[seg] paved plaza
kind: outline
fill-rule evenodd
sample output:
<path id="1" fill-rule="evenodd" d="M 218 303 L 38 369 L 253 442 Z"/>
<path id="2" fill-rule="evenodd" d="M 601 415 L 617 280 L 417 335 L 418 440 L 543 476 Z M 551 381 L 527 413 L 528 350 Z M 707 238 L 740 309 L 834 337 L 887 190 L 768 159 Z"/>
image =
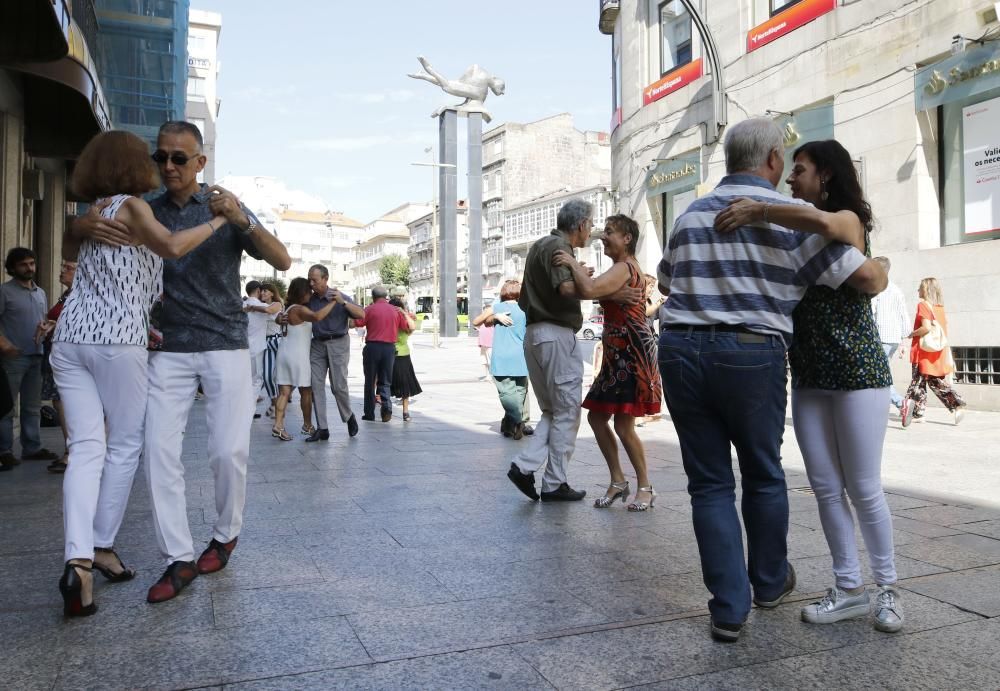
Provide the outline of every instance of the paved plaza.
<path id="1" fill-rule="evenodd" d="M 155 546 L 145 474 L 141 467 L 117 548 L 139 575 L 132 582 L 110 585 L 98 576 L 96 616 L 64 622 L 57 582 L 62 570 L 61 481 L 37 461 L 0 475 L 0 686 L 7 689 L 231 688 L 235 689 L 506 688 L 612 689 L 644 685 L 675 689 L 878 688 L 901 689 L 999 688 L 1000 672 L 1000 414 L 972 411 L 956 429 L 939 406 L 930 409 L 928 421 L 905 430 L 891 420 L 886 445 L 885 481 L 893 517 L 907 628 L 899 635 L 878 634 L 867 619 L 820 627 L 801 623 L 798 610 L 832 583 L 830 559 L 789 423 L 784 437 L 791 512 L 789 553 L 800 580 L 792 597 L 776 610 L 754 610 L 738 644 L 713 643 L 677 440 L 668 419 L 641 428 L 658 497 L 655 509 L 645 514 L 591 507 L 607 483 L 607 469 L 584 420 L 569 480 L 589 496 L 574 504 L 532 504 L 508 482 L 505 472 L 519 443 L 498 434 L 501 412 L 492 383 L 484 380 L 475 340 L 450 340 L 435 352 L 426 336 L 416 336 L 412 359 L 425 391 L 412 407 L 413 420 L 367 423 L 353 440 L 338 423 L 325 444 L 272 439 L 267 418 L 254 423 L 246 520 L 237 550 L 225 571 L 199 578 L 174 601 L 149 606 L 144 594 L 165 568 Z M 199 552 L 214 520 L 212 476 L 205 457 L 205 402 L 195 402 L 185 445 L 188 512 Z M 361 356 L 356 342 L 350 382 L 360 420 Z M 61 452 L 58 430 L 45 430 L 47 447 Z M 295 403 L 288 430 L 301 425 Z"/>

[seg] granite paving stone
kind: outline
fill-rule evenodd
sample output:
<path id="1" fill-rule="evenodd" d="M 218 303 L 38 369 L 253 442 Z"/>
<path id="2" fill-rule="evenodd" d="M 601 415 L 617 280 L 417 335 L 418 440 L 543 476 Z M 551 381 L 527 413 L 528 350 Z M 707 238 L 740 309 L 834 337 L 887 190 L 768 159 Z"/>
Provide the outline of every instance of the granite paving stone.
<path id="1" fill-rule="evenodd" d="M 587 424 L 582 425 L 568 480 L 589 493 L 580 503 L 548 504 L 526 500 L 505 477 L 511 457 L 526 444 L 498 434 L 500 409 L 492 383 L 478 380 L 482 370 L 474 339 L 448 340 L 436 351 L 423 334 L 410 340 L 425 391 L 413 408 L 414 421 L 365 424 L 353 440 L 335 423 L 328 443 L 274 440 L 267 418 L 253 423 L 245 518 L 238 546 L 225 570 L 198 578 L 173 601 L 150 606 L 145 593 L 166 566 L 155 540 L 148 489 L 138 477 L 115 546 L 138 576 L 114 585 L 98 576 L 94 593 L 100 609 L 93 617 L 65 621 L 56 583 L 63 569 L 61 479 L 46 472 L 44 463 L 25 463 L 0 478 L 0 689 L 245 689 L 618 688 L 640 685 L 686 689 L 881 688 L 1000 688 L 1000 507 L 982 487 L 966 500 L 943 481 L 919 487 L 892 473 L 928 442 L 923 432 L 891 430 L 883 465 L 887 500 L 893 514 L 899 578 L 908 624 L 896 636 L 875 632 L 869 618 L 820 628 L 801 623 L 798 610 L 822 594 L 833 580 L 828 548 L 790 426 L 782 452 L 790 493 L 789 557 L 799 573 L 797 587 L 777 610 L 753 610 L 738 644 L 724 645 L 710 640 L 707 600 L 679 448 L 669 416 L 638 429 L 658 497 L 654 510 L 630 514 L 621 503 L 601 511 L 591 505 L 608 485 L 608 470 Z M 216 516 L 213 474 L 207 459 L 206 403 L 195 402 L 184 439 L 187 514 L 197 556 L 211 537 Z M 1000 415 L 977 412 L 960 431 L 964 443 L 993 448 Z M 45 430 L 42 443 L 60 451 L 59 430 Z M 863 541 L 857 536 L 864 578 L 872 583 Z M 350 389 L 361 392 L 360 366 L 351 365 Z M 297 431 L 301 420 L 295 404 L 287 425 Z M 362 361 L 355 341 L 352 363 Z"/>

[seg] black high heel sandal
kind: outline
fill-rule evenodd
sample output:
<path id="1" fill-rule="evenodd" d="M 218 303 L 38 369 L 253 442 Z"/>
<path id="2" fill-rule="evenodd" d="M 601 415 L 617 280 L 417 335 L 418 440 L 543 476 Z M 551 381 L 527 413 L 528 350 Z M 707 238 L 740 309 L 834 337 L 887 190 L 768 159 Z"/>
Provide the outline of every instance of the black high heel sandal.
<path id="1" fill-rule="evenodd" d="M 113 547 L 109 548 L 103 548 L 95 547 L 95 553 L 112 554 L 123 571 L 116 573 L 108 568 L 97 563 L 96 558 L 93 563 L 93 568 L 97 569 L 109 582 L 122 582 L 130 580 L 134 578 L 136 574 L 135 570 L 125 566 L 120 557 L 114 550 Z"/>
<path id="2" fill-rule="evenodd" d="M 84 605 L 82 599 L 83 581 L 77 570 L 92 572 L 92 568 L 78 563 L 67 562 L 63 575 L 59 582 L 59 588 L 64 601 L 64 615 L 68 617 L 80 617 L 93 615 L 98 609 L 91 593 L 91 603 Z"/>

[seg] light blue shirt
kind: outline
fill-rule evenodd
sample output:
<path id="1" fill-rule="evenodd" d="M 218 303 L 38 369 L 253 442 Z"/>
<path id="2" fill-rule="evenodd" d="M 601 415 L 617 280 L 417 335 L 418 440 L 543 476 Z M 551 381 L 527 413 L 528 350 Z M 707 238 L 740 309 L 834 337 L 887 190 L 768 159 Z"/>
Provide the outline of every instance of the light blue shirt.
<path id="1" fill-rule="evenodd" d="M 523 344 L 526 331 L 527 322 L 525 313 L 516 301 L 495 301 L 492 305 L 493 314 L 508 314 L 513 320 L 513 324 L 509 327 L 497 323 L 494 330 L 490 371 L 493 376 L 527 376 L 528 372 L 524 354 Z"/>

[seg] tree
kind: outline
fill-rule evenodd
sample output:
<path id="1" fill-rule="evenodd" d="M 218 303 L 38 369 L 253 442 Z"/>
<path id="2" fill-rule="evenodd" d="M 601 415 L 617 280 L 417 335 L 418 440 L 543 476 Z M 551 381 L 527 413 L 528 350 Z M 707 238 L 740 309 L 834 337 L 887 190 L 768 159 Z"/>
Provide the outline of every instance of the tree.
<path id="1" fill-rule="evenodd" d="M 388 288 L 396 286 L 409 286 L 410 278 L 410 266 L 408 258 L 400 255 L 390 254 L 383 258 L 379 266 L 379 273 L 382 284 Z"/>

